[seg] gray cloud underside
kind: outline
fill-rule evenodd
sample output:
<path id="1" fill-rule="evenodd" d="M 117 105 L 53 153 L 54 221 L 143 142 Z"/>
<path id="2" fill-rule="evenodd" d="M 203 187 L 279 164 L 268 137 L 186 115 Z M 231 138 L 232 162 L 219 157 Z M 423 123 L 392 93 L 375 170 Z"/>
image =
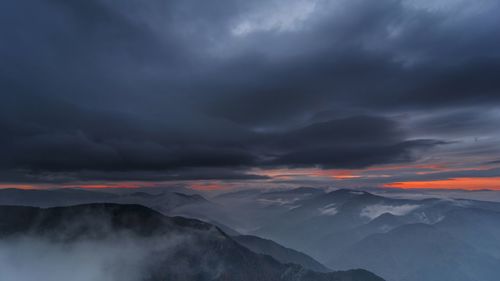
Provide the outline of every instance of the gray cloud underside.
<path id="1" fill-rule="evenodd" d="M 67 1 L 40 1 L 7 1 L 1 4 L 0 14 L 6 23 L 0 26 L 0 132 L 0 165 L 5 181 L 19 182 L 34 179 L 72 179 L 143 180 L 147 178 L 159 180 L 201 178 L 256 179 L 261 177 L 245 172 L 252 167 L 292 167 L 361 168 L 373 165 L 414 161 L 431 149 L 438 149 L 466 138 L 479 137 L 498 138 L 491 128 L 500 118 L 498 105 L 500 101 L 500 20 L 495 12 L 500 8 L 498 1 L 481 1 L 472 8 L 459 1 L 438 1 L 440 5 L 410 1 L 279 1 L 219 1 L 202 3 L 191 1 Z M 488 144 L 481 152 L 486 156 L 497 149 Z"/>

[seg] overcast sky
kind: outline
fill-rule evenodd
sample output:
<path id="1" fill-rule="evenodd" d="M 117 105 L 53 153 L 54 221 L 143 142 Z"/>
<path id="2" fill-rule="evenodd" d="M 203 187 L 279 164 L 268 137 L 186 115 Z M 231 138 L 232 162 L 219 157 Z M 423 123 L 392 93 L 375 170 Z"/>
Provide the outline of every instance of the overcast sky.
<path id="1" fill-rule="evenodd" d="M 0 187 L 83 186 L 149 186 L 181 184 L 202 188 L 250 186 L 357 186 L 500 188 L 500 88 L 500 0 L 304 0 L 268 1 L 112 0 L 6 0 L 0 6 Z"/>

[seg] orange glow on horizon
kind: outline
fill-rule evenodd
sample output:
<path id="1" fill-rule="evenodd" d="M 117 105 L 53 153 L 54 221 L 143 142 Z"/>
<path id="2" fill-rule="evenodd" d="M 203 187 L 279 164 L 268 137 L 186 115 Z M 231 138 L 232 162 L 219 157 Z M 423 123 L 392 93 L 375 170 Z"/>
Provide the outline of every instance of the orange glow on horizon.
<path id="1" fill-rule="evenodd" d="M 134 188 L 149 187 L 153 187 L 158 185 L 154 183 L 144 182 L 111 182 L 109 183 L 95 183 L 73 184 L 66 184 L 61 186 L 64 188 L 73 188 L 94 189 L 119 188 L 130 189 Z"/>
<path id="2" fill-rule="evenodd" d="M 385 184 L 384 187 L 394 188 L 413 189 L 452 189 L 475 190 L 481 190 L 485 189 L 496 190 L 500 190 L 500 177 L 480 178 L 470 178 L 464 177 L 462 178 L 454 178 L 442 180 L 426 181 L 419 181 L 397 182 Z"/>
<path id="3" fill-rule="evenodd" d="M 4 189 L 11 188 L 19 189 L 32 190 L 39 189 L 41 188 L 33 185 L 23 184 L 0 184 L 0 189 Z"/>

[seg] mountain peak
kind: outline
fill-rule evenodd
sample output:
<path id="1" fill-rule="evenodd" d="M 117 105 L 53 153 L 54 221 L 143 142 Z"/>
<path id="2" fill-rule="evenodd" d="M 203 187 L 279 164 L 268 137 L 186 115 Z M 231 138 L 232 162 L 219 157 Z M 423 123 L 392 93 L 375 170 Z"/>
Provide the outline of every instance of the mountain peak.
<path id="1" fill-rule="evenodd" d="M 343 196 L 362 196 L 360 195 L 368 196 L 376 196 L 371 193 L 365 191 L 353 189 L 338 189 L 328 193 L 328 195 Z"/>
<path id="2" fill-rule="evenodd" d="M 203 230 L 211 229 L 212 225 L 193 219 L 182 219 L 167 217 L 156 211 L 141 205 L 131 204 L 97 203 L 92 203 L 63 207 L 42 208 L 28 207 L 12 207 L 0 206 L 0 222 L 7 222 L 2 226 L 1 233 L 5 235 L 14 234 L 18 232 L 26 232 L 66 240 L 71 240 L 83 237 L 106 237 L 109 233 L 126 230 L 140 236 L 147 236 L 166 233 L 188 227 Z M 8 220 L 7 216 L 22 217 L 22 221 L 17 221 L 13 226 L 6 223 L 14 220 Z"/>

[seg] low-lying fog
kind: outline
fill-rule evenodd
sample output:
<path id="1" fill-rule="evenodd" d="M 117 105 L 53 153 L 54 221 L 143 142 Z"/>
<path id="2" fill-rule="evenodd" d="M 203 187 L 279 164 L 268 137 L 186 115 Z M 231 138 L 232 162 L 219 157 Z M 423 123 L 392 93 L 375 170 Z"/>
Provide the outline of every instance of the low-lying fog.
<path id="1" fill-rule="evenodd" d="M 89 240 L 67 243 L 52 242 L 41 238 L 28 237 L 0 240 L 0 273 L 2 281 L 91 281 L 133 281 L 145 279 L 148 266 L 153 266 L 154 261 L 152 257 L 155 252 L 167 253 L 186 238 L 178 236 L 177 237 L 148 239 L 138 238 L 128 235 L 123 235 L 96 241 Z"/>

